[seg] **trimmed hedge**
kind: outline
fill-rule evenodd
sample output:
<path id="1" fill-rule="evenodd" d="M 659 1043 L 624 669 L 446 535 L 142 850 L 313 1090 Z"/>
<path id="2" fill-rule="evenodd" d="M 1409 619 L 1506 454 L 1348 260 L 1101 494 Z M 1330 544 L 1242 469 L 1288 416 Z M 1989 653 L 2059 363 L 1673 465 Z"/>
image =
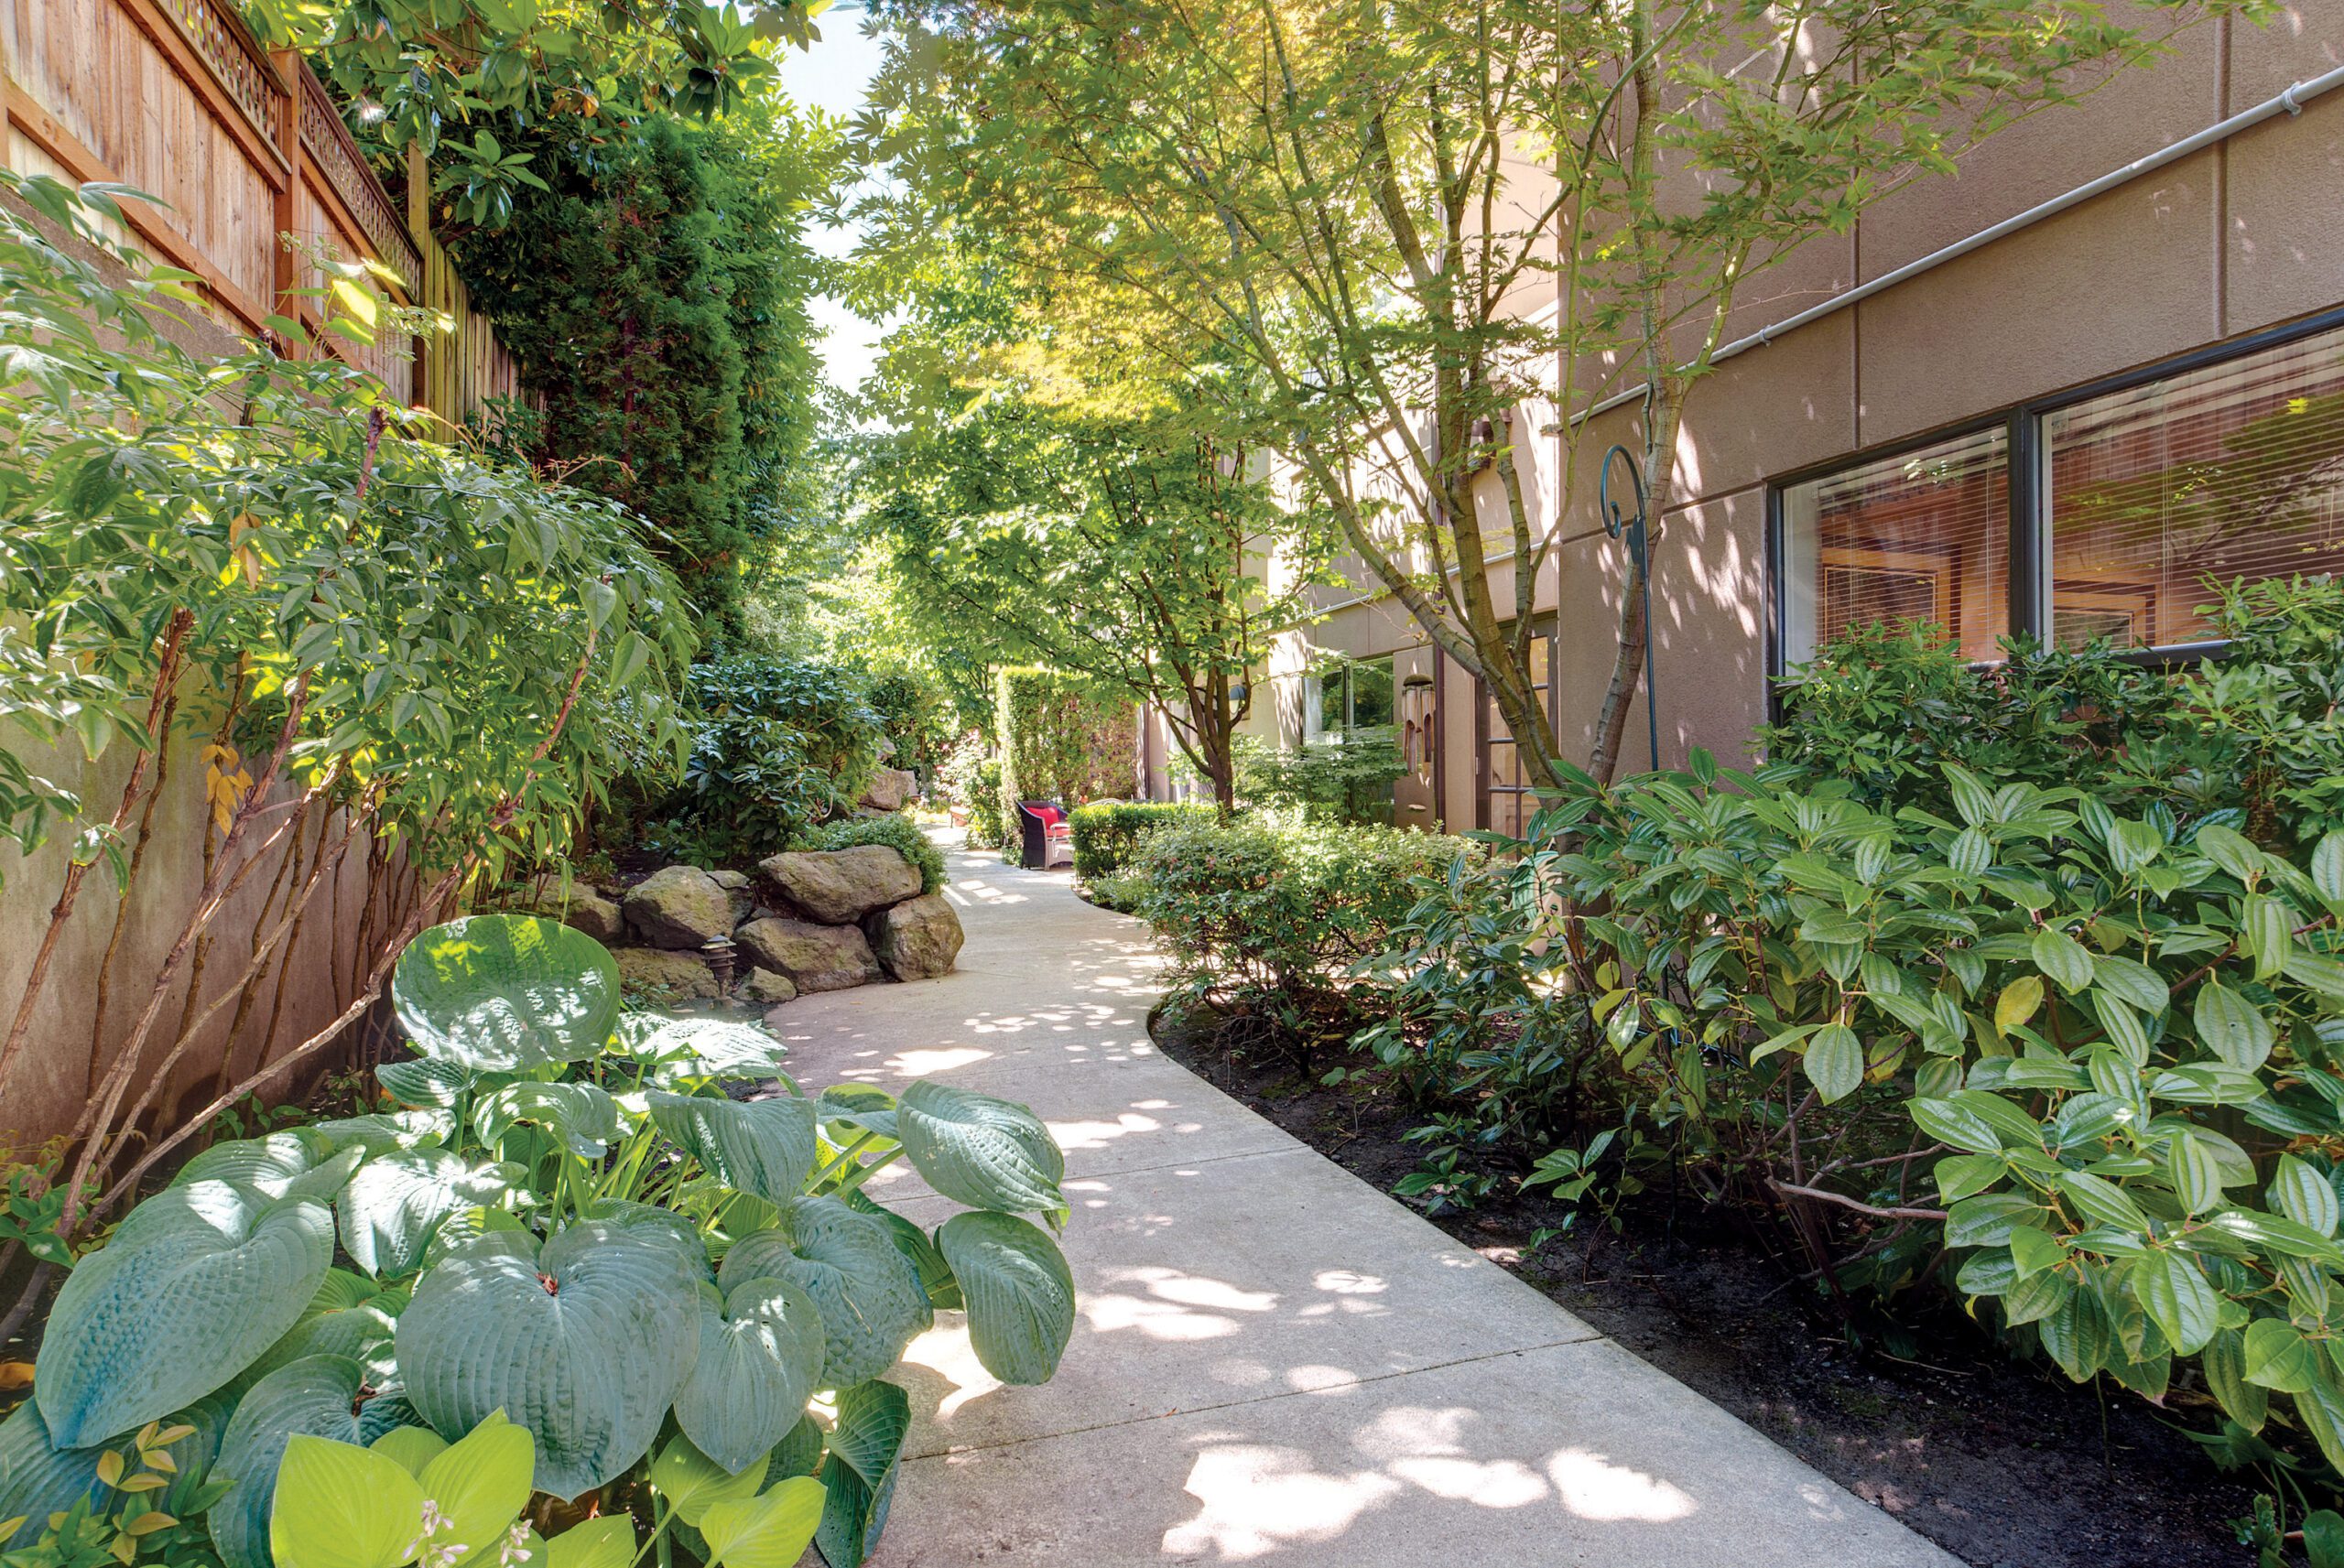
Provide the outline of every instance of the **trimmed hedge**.
<path id="1" fill-rule="evenodd" d="M 1076 807 L 1069 816 L 1075 875 L 1086 882 L 1119 874 L 1129 868 L 1145 841 L 1164 827 L 1188 823 L 1210 823 L 1218 816 L 1212 806 L 1197 803 L 1100 803 Z"/>
<path id="2" fill-rule="evenodd" d="M 1154 926 L 1174 964 L 1175 979 L 1195 995 L 1324 991 L 1336 987 L 1352 967 L 1399 946 L 1396 934 L 1429 881 L 1444 882 L 1460 856 L 1470 868 L 1484 857 L 1480 846 L 1460 838 L 1378 827 L 1283 826 L 1243 822 L 1230 825 L 1201 823 L 1162 827 L 1140 847 L 1134 869 L 1148 885 L 1138 910 Z"/>
<path id="3" fill-rule="evenodd" d="M 1136 720 L 1129 704 L 1102 698 L 1073 676 L 1043 667 L 1002 669 L 996 676 L 996 730 L 1003 759 L 1000 795 L 1004 833 L 1014 839 L 1017 831 L 1016 803 L 1022 799 L 1055 799 L 1070 807 L 1087 801 L 1130 792 L 1136 775 Z"/>
<path id="4" fill-rule="evenodd" d="M 789 849 L 800 850 L 830 850 L 876 843 L 895 849 L 920 872 L 923 894 L 935 892 L 945 881 L 945 866 L 940 850 L 911 819 L 897 813 L 880 816 L 845 818 L 801 832 L 791 838 Z"/>

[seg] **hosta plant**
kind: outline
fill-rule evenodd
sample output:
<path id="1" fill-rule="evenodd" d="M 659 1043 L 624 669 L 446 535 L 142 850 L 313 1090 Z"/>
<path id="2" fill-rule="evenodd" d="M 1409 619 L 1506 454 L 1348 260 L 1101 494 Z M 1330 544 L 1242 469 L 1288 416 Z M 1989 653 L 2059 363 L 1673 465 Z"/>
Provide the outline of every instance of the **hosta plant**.
<path id="1" fill-rule="evenodd" d="M 1073 1325 L 1073 1283 L 1051 1232 L 1064 1218 L 1061 1151 L 1026 1108 L 926 1080 L 896 1098 L 860 1084 L 808 1095 L 781 1068 L 779 1044 L 746 1024 L 621 1012 L 614 962 L 582 934 L 527 916 L 488 914 L 427 930 L 400 959 L 391 993 L 415 1057 L 380 1068 L 385 1109 L 206 1149 L 73 1271 L 44 1332 L 32 1398 L 0 1428 L 0 1520 L 24 1519 L 0 1545 L 33 1545 L 52 1515 L 103 1504 L 106 1459 L 154 1423 L 190 1430 L 177 1472 L 203 1483 L 202 1525 L 225 1568 L 396 1568 L 435 1549 L 385 1558 L 408 1496 L 369 1454 L 404 1463 L 442 1518 L 459 1505 L 434 1491 L 429 1454 L 494 1451 L 508 1469 L 526 1434 L 533 1518 L 631 1513 L 645 1535 L 711 1568 L 783 1568 L 781 1525 L 813 1509 L 815 1540 L 832 1568 L 863 1562 L 884 1521 L 910 1408 L 884 1375 L 939 1309 L 965 1311 L 976 1357 L 1004 1383 L 1050 1377 Z M 865 1184 L 898 1159 L 966 1210 L 928 1231 L 874 1201 Z M 287 1473 L 372 1514 L 288 1536 L 277 1488 Z M 626 1568 L 637 1553 L 633 1534 L 612 1563 L 581 1546 L 553 1552 L 552 1568 Z M 456 1536 L 471 1554 L 493 1545 L 468 1521 Z"/>

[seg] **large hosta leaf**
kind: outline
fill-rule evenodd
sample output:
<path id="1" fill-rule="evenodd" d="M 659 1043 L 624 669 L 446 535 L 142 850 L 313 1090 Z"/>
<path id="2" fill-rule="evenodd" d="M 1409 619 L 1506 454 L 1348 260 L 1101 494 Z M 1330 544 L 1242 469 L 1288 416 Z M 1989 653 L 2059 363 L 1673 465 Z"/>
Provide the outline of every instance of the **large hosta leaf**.
<path id="1" fill-rule="evenodd" d="M 817 1541 L 825 1560 L 839 1568 L 861 1564 L 876 1545 L 883 1530 L 897 1472 L 897 1462 L 909 1424 L 908 1396 L 894 1385 L 873 1380 L 843 1390 L 839 1397 L 837 1422 L 825 1439 L 826 1455 L 819 1475 L 828 1493 Z"/>
<path id="2" fill-rule="evenodd" d="M 298 1323 L 237 1379 L 235 1386 L 246 1386 L 277 1368 L 310 1355 L 333 1355 L 355 1361 L 374 1383 L 387 1380 L 395 1371 L 392 1351 L 396 1314 L 406 1303 L 404 1287 L 386 1290 L 364 1276 L 336 1268 L 330 1270 Z"/>
<path id="3" fill-rule="evenodd" d="M 764 1480 L 761 1474 L 730 1472 L 700 1451 L 685 1437 L 676 1437 L 664 1445 L 648 1468 L 649 1483 L 686 1525 L 697 1526 L 709 1508 L 719 1502 L 754 1497 Z"/>
<path id="4" fill-rule="evenodd" d="M 310 1128 L 269 1134 L 261 1138 L 227 1141 L 212 1144 L 190 1159 L 172 1179 L 171 1186 L 185 1186 L 200 1181 L 222 1181 L 256 1189 L 271 1197 L 284 1196 L 293 1181 L 314 1169 L 334 1153 L 338 1146 Z"/>
<path id="5" fill-rule="evenodd" d="M 896 1098 L 874 1085 L 848 1083 L 824 1088 L 816 1099 L 816 1114 L 837 1143 L 847 1144 L 868 1133 L 874 1139 L 874 1147 L 882 1150 L 894 1144 L 898 1139 L 898 1113 Z"/>
<path id="6" fill-rule="evenodd" d="M 279 1463 L 269 1533 L 271 1555 L 292 1568 L 395 1568 L 414 1559 L 415 1544 L 423 1534 L 425 1495 L 416 1477 L 392 1458 L 347 1444 L 298 1433 L 288 1438 Z"/>
<path id="7" fill-rule="evenodd" d="M 908 1219 L 883 1206 L 860 1188 L 850 1189 L 844 1200 L 858 1212 L 869 1215 L 884 1224 L 899 1250 L 912 1262 L 931 1304 L 938 1310 L 961 1310 L 965 1304 L 960 1288 L 951 1268 L 927 1232 Z"/>
<path id="8" fill-rule="evenodd" d="M 27 1400 L 0 1427 L 0 1526 L 11 1519 L 23 1519 L 12 1534 L 0 1535 L 0 1550 L 17 1550 L 35 1544 L 50 1513 L 66 1510 L 81 1498 L 98 1495 L 97 1465 L 105 1449 L 103 1444 L 71 1450 L 54 1443 L 34 1400 Z"/>
<path id="9" fill-rule="evenodd" d="M 467 1432 L 499 1408 L 537 1439 L 537 1488 L 570 1499 L 613 1478 L 646 1452 L 698 1353 L 699 1284 L 685 1249 L 669 1239 L 606 1220 L 585 1220 L 566 1228 L 538 1249 L 526 1236 L 492 1233 L 455 1249 L 425 1276 L 397 1327 L 396 1354 L 407 1400 L 442 1436 Z"/>
<path id="10" fill-rule="evenodd" d="M 631 1012 L 622 1017 L 614 1040 L 619 1052 L 646 1065 L 657 1082 L 676 1082 L 690 1080 L 760 1080 L 779 1077 L 787 1048 L 759 1026 L 714 1018 L 676 1018 L 658 1013 Z"/>
<path id="11" fill-rule="evenodd" d="M 712 1273 L 706 1244 L 690 1220 L 675 1210 L 624 1199 L 611 1198 L 592 1201 L 582 1209 L 581 1217 L 604 1222 L 645 1240 L 672 1249 L 694 1281 L 706 1279 Z"/>
<path id="12" fill-rule="evenodd" d="M 650 1116 L 662 1133 L 690 1154 L 723 1185 L 781 1204 L 797 1197 L 814 1163 L 817 1142 L 814 1108 L 810 1101 L 787 1096 L 746 1102 L 654 1092 L 649 1097 Z"/>
<path id="13" fill-rule="evenodd" d="M 608 1092 L 591 1084 L 525 1082 L 505 1086 L 483 1096 L 473 1115 L 474 1126 L 485 1142 L 496 1144 L 516 1125 L 528 1124 L 546 1129 L 572 1154 L 584 1159 L 600 1159 L 619 1135 L 620 1121 L 617 1105 Z"/>
<path id="14" fill-rule="evenodd" d="M 304 1434 L 362 1445 L 367 1440 L 359 1411 L 364 1374 L 356 1363 L 335 1356 L 314 1356 L 289 1363 L 259 1380 L 243 1398 L 224 1433 L 215 1468 L 215 1477 L 233 1484 L 205 1517 L 217 1548 L 229 1568 L 270 1568 L 269 1518 L 280 1461 L 291 1436 Z"/>
<path id="15" fill-rule="evenodd" d="M 785 1226 L 741 1238 L 725 1255 L 721 1281 L 728 1292 L 748 1281 L 767 1276 L 797 1285 L 814 1300 L 825 1331 L 824 1382 L 841 1388 L 874 1378 L 895 1364 L 912 1337 L 930 1325 L 934 1315 L 913 1265 L 896 1247 L 882 1221 L 856 1212 L 836 1197 L 798 1198 L 784 1209 Z"/>
<path id="16" fill-rule="evenodd" d="M 342 1247 L 362 1270 L 381 1278 L 400 1278 L 420 1268 L 436 1230 L 451 1215 L 472 1206 L 494 1203 L 508 1192 L 516 1173 L 506 1167 L 480 1166 L 445 1149 L 433 1147 L 395 1151 L 370 1161 L 350 1180 L 338 1203 Z"/>
<path id="17" fill-rule="evenodd" d="M 422 1108 L 375 1113 L 316 1123 L 312 1130 L 338 1149 L 355 1148 L 370 1156 L 431 1144 L 442 1144 L 452 1141 L 456 1130 L 453 1115 L 443 1108 Z"/>
<path id="18" fill-rule="evenodd" d="M 807 1476 L 785 1480 L 754 1498 L 718 1503 L 710 1508 L 700 1527 L 709 1550 L 708 1568 L 793 1568 L 813 1539 L 824 1509 L 826 1492 L 821 1484 Z"/>
<path id="19" fill-rule="evenodd" d="M 331 1262 L 332 1215 L 325 1204 L 310 1197 L 270 1198 L 250 1187 L 208 1179 L 168 1188 L 136 1208 L 108 1247 L 85 1259 L 69 1275 L 52 1310 L 37 1363 L 36 1395 L 51 1434 L 65 1446 L 81 1447 L 122 1434 L 190 1403 L 230 1381 L 277 1341 L 299 1319 Z"/>
<path id="20" fill-rule="evenodd" d="M 418 1054 L 471 1069 L 508 1071 L 591 1057 L 608 1039 L 619 1013 L 620 979 L 614 960 L 594 939 L 558 923 L 524 915 L 487 914 L 462 918 L 426 930 L 411 942 L 399 959 L 391 986 L 397 1018 Z"/>
<path id="21" fill-rule="evenodd" d="M 453 1108 L 472 1086 L 475 1075 L 470 1070 L 455 1063 L 426 1056 L 406 1061 L 381 1064 L 374 1072 L 383 1089 L 406 1105 L 418 1108 Z"/>
<path id="22" fill-rule="evenodd" d="M 1026 1107 L 923 1078 L 906 1090 L 898 1106 L 898 1135 L 912 1163 L 938 1193 L 971 1207 L 1013 1213 L 1054 1212 L 1065 1207 L 1058 1187 L 1064 1170 L 1063 1154 L 1041 1121 Z"/>
<path id="23" fill-rule="evenodd" d="M 722 1294 L 712 1286 L 703 1288 L 697 1363 L 673 1404 L 678 1425 L 696 1447 L 732 1475 L 762 1463 L 805 1413 L 807 1402 L 820 1383 L 826 1336 L 818 1307 L 807 1292 L 780 1279 L 746 1279 Z"/>
<path id="24" fill-rule="evenodd" d="M 425 1251 L 425 1268 L 433 1267 L 454 1249 L 481 1236 L 494 1232 L 527 1233 L 529 1228 L 521 1218 L 502 1207 L 477 1206 L 456 1211 L 445 1218 L 436 1229 Z"/>
<path id="25" fill-rule="evenodd" d="M 976 1210 L 948 1218 L 937 1234 L 937 1244 L 959 1281 L 965 1301 L 972 1346 L 982 1365 L 1006 1384 L 1038 1384 L 1052 1377 L 1070 1336 L 1075 1317 L 1075 1289 L 1067 1262 L 1049 1235 L 1026 1220 L 1005 1214 Z"/>

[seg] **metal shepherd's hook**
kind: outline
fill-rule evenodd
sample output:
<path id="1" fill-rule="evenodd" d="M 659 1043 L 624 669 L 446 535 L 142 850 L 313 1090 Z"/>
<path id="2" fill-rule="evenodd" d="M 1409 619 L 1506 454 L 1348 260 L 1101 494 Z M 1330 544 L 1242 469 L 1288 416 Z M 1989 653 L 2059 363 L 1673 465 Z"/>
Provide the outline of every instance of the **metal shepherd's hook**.
<path id="1" fill-rule="evenodd" d="M 1599 499 L 1607 534 L 1614 539 L 1624 538 L 1638 579 L 1643 603 L 1644 635 L 1644 681 L 1652 772 L 1660 768 L 1657 736 L 1655 665 L 1650 598 L 1651 577 L 1645 484 L 1637 458 L 1625 445 L 1614 444 L 1605 453 L 1600 476 Z M 1634 491 L 1633 516 L 1625 518 L 1610 496 L 1613 459 L 1622 460 Z"/>

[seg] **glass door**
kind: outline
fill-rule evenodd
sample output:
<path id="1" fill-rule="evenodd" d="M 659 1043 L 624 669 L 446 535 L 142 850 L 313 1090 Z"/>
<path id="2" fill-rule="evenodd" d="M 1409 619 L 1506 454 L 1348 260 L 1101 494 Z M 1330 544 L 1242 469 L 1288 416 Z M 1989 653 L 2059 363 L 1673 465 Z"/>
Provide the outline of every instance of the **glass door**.
<path id="1" fill-rule="evenodd" d="M 1518 837 L 1538 807 L 1529 778 L 1522 763 L 1517 744 L 1487 682 L 1480 682 L 1478 760 L 1481 783 L 1478 827 Z M 1536 633 L 1530 643 L 1529 669 L 1539 706 L 1553 723 L 1553 634 L 1551 630 Z"/>

